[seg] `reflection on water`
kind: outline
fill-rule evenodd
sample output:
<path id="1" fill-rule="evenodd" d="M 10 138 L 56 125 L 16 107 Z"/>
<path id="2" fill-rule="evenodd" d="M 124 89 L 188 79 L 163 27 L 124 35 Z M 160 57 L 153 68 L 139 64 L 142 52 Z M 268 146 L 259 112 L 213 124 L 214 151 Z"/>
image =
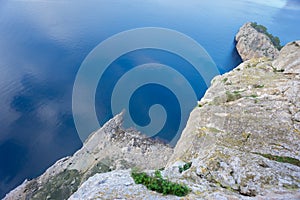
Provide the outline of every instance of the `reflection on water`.
<path id="1" fill-rule="evenodd" d="M 219 69 L 223 73 L 231 69 L 240 62 L 240 58 L 237 54 L 234 45 L 233 37 L 241 25 L 247 21 L 256 21 L 267 26 L 272 34 L 280 36 L 283 43 L 299 38 L 300 32 L 298 24 L 300 24 L 299 1 L 272 1 L 272 4 L 263 4 L 257 1 L 227 1 L 225 6 L 222 0 L 210 1 L 200 1 L 190 0 L 182 2 L 168 0 L 164 1 L 119 1 L 109 1 L 105 0 L 84 2 L 56 1 L 40 1 L 2 0 L 0 8 L 0 155 L 0 198 L 8 191 L 20 183 L 26 178 L 31 178 L 39 175 L 49 166 L 59 158 L 71 154 L 82 145 L 75 128 L 72 116 L 71 106 L 73 85 L 77 70 L 88 53 L 100 42 L 112 35 L 125 30 L 139 27 L 152 26 L 170 28 L 181 32 L 191 37 L 201 44 L 212 57 Z M 96 104 L 97 115 L 103 115 L 100 104 Z M 203 94 L 204 90 L 199 82 L 199 93 Z M 135 95 L 138 99 L 141 94 L 137 91 Z M 167 54 L 162 59 L 167 61 Z M 96 98 L 100 98 L 98 92 Z"/>

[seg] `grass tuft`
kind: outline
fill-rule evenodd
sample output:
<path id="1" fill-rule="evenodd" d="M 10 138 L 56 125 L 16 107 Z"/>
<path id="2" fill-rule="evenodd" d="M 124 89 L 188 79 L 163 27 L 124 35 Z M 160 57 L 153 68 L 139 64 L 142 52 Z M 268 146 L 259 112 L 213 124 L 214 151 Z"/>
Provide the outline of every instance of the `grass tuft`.
<path id="1" fill-rule="evenodd" d="M 164 195 L 169 195 L 167 194 L 174 195 L 182 197 L 180 196 L 186 196 L 190 191 L 190 190 L 186 185 L 170 182 L 169 180 L 163 179 L 163 178 L 159 170 L 156 170 L 154 176 L 150 176 L 144 172 L 139 172 L 135 170 L 131 171 L 131 175 L 134 180 L 136 184 L 142 184 L 146 186 L 149 190 L 155 191 L 163 194 Z"/>

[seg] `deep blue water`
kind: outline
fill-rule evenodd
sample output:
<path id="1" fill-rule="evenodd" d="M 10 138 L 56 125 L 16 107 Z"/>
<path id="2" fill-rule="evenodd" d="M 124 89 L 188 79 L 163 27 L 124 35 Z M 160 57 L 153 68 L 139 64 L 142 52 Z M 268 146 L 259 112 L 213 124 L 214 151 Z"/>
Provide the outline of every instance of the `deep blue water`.
<path id="1" fill-rule="evenodd" d="M 131 29 L 145 27 L 160 27 L 176 30 L 192 38 L 204 47 L 215 63 L 221 73 L 228 71 L 241 62 L 234 47 L 234 36 L 241 25 L 248 21 L 255 21 L 268 27 L 269 32 L 279 37 L 283 45 L 292 40 L 300 39 L 300 1 L 294 0 L 252 1 L 227 0 L 203 1 L 190 0 L 186 1 L 175 1 L 167 0 L 161 1 L 113 0 L 91 1 L 21 0 L 0 0 L 0 158 L 0 197 L 27 178 L 32 178 L 39 175 L 59 158 L 70 155 L 83 145 L 75 127 L 72 111 L 72 96 L 73 86 L 77 72 L 86 56 L 101 42 L 114 34 Z M 112 116 L 112 112 L 106 109 L 111 97 L 104 94 L 112 89 L 108 82 L 114 82 L 133 66 L 153 61 L 172 66 L 192 82 L 192 86 L 197 92 L 197 98 L 201 98 L 205 91 L 206 87 L 201 77 L 197 75 L 185 60 L 171 53 L 152 49 L 147 49 L 129 52 L 114 61 L 101 79 L 95 96 L 97 116 L 101 125 Z M 157 136 L 164 140 L 169 141 L 178 128 L 180 119 L 180 109 L 174 105 L 178 104 L 176 97 L 166 87 L 155 84 L 147 84 L 135 91 L 131 99 L 129 108 L 133 118 L 142 126 L 149 123 L 149 116 L 145 114 L 153 104 L 160 104 L 164 106 L 170 122 L 163 129 L 171 134 L 160 132 Z M 99 87 L 103 81 L 105 87 Z M 137 112 L 142 109 L 146 112 Z"/>

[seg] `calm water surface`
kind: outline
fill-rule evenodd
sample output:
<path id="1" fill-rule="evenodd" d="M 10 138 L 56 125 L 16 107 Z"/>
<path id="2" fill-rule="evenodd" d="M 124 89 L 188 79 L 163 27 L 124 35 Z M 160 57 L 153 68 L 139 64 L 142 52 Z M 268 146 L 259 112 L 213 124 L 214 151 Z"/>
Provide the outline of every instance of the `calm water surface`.
<path id="1" fill-rule="evenodd" d="M 234 48 L 234 36 L 241 25 L 248 21 L 255 21 L 268 27 L 269 31 L 280 38 L 283 44 L 293 40 L 300 39 L 300 1 L 294 0 L 272 0 L 261 2 L 257 0 L 249 1 L 228 0 L 200 1 L 192 0 L 184 1 L 176 1 L 166 0 L 162 1 L 150 0 L 143 1 L 131 0 L 96 1 L 38 0 L 0 0 L 0 151 L 0 197 L 27 178 L 32 178 L 37 176 L 58 159 L 71 154 L 81 147 L 82 143 L 77 134 L 72 115 L 72 90 L 76 74 L 83 60 L 92 49 L 102 41 L 115 34 L 125 30 L 142 27 L 162 27 L 177 30 L 191 37 L 204 47 L 213 59 L 221 73 L 227 72 L 241 62 Z M 173 64 L 181 62 L 173 55 L 147 50 L 143 52 L 133 52 L 126 56 L 136 58 L 156 56 L 162 62 L 167 62 L 172 58 Z M 103 114 L 100 104 L 96 106 L 99 120 L 103 123 L 112 116 Z M 201 87 L 198 96 L 204 95 L 206 87 Z M 96 102 L 100 102 L 102 97 L 97 90 Z M 124 59 L 120 58 L 116 62 L 120 65 L 124 64 Z M 137 93 L 137 98 L 144 95 Z"/>

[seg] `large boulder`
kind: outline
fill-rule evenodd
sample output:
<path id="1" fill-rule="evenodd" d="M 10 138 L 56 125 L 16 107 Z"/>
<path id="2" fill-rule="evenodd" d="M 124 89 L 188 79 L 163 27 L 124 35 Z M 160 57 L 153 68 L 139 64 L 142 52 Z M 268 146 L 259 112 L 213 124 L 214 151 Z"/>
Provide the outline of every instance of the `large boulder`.
<path id="1" fill-rule="evenodd" d="M 289 43 L 284 47 L 281 50 L 278 59 L 274 60 L 273 65 L 273 67 L 284 72 L 285 73 L 295 73 L 299 74 L 300 72 L 300 50 L 299 52 L 300 45 L 300 41 L 295 41 L 290 43 Z"/>

